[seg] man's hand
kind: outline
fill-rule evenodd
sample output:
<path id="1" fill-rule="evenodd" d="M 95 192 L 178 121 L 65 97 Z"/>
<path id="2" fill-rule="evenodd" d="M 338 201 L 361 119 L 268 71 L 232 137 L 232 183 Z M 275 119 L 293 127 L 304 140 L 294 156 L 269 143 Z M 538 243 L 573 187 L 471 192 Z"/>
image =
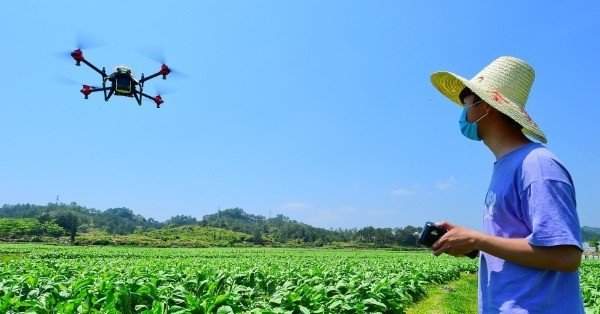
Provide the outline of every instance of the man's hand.
<path id="1" fill-rule="evenodd" d="M 463 227 L 453 225 L 447 222 L 439 222 L 435 225 L 449 230 L 441 238 L 432 245 L 433 254 L 438 256 L 444 253 L 457 257 L 467 254 L 476 249 L 474 246 L 478 233 Z"/>
<path id="2" fill-rule="evenodd" d="M 449 230 L 431 246 L 434 255 L 438 256 L 444 253 L 454 256 L 458 256 L 466 254 L 476 249 L 497 257 L 523 266 L 542 269 L 569 272 L 573 272 L 577 270 L 581 261 L 581 251 L 577 246 L 571 245 L 561 245 L 544 247 L 531 245 L 526 238 L 505 238 L 489 235 L 479 232 L 473 231 L 463 227 L 456 226 L 446 222 L 435 223 L 438 226 Z"/>

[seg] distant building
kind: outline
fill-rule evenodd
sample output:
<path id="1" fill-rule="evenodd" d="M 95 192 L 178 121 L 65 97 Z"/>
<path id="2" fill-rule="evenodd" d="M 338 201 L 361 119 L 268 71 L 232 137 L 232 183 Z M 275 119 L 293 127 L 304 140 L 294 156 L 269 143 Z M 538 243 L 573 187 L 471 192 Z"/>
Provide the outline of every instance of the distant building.
<path id="1" fill-rule="evenodd" d="M 584 252 L 592 252 L 594 251 L 594 247 L 593 249 L 589 244 L 589 242 L 583 242 L 583 246 Z"/>

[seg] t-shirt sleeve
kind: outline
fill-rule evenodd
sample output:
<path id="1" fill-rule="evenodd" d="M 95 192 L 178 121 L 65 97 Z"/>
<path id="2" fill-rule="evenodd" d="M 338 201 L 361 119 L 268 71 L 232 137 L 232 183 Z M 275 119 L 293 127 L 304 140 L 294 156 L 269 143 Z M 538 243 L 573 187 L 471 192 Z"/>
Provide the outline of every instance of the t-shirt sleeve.
<path id="1" fill-rule="evenodd" d="M 581 237 L 581 233 L 578 216 L 576 210 L 575 192 L 571 184 L 558 180 L 545 179 L 532 182 L 521 194 L 521 203 L 525 222 L 532 232 L 526 239 L 531 245 L 540 246 L 574 245 L 583 251 Z"/>

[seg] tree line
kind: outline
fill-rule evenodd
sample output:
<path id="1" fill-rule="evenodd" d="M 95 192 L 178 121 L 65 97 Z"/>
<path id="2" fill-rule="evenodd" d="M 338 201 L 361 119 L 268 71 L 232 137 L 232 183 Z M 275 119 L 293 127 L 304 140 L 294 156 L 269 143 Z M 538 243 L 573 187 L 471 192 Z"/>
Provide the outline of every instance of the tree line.
<path id="1" fill-rule="evenodd" d="M 235 208 L 220 210 L 213 214 L 205 215 L 201 220 L 185 215 L 176 215 L 163 222 L 141 216 L 124 207 L 112 208 L 102 211 L 72 203 L 68 204 L 62 203 L 50 203 L 46 205 L 19 204 L 15 205 L 3 205 L 0 209 L 0 239 L 38 240 L 43 237 L 61 237 L 68 236 L 73 243 L 78 234 L 100 233 L 104 235 L 118 235 L 122 236 L 149 233 L 154 230 L 164 230 L 170 228 L 186 226 L 212 227 L 247 234 L 255 245 L 323 246 L 339 243 L 364 247 L 418 247 L 417 240 L 422 228 L 411 226 L 391 228 L 376 228 L 371 226 L 358 229 L 327 229 L 315 227 L 293 220 L 280 214 L 272 218 L 246 213 L 242 208 Z M 591 238 L 600 238 L 600 228 L 583 227 L 584 242 Z"/>
<path id="2" fill-rule="evenodd" d="M 319 246 L 335 242 L 349 243 L 350 242 L 379 247 L 401 246 L 412 247 L 417 246 L 417 238 L 422 228 L 410 226 L 402 228 L 381 228 L 367 227 L 359 229 L 345 229 L 339 228 L 335 230 L 314 227 L 291 219 L 283 215 L 279 214 L 272 218 L 266 218 L 260 215 L 254 215 L 246 213 L 240 208 L 221 210 L 214 214 L 204 216 L 199 225 L 224 228 L 234 231 L 242 232 L 252 235 L 255 243 L 262 243 L 266 238 L 279 243 L 314 243 L 314 245 Z"/>
<path id="3" fill-rule="evenodd" d="M 291 219 L 280 214 L 272 218 L 247 213 L 241 208 L 221 210 L 213 214 L 206 215 L 200 220 L 190 216 L 178 215 L 162 222 L 136 214 L 126 207 L 112 208 L 102 211 L 72 203 L 68 204 L 64 203 L 50 203 L 46 205 L 19 204 L 15 205 L 4 204 L 0 210 L 0 239 L 25 239 L 29 237 L 36 240 L 43 236 L 52 237 L 68 236 L 73 243 L 77 234 L 84 234 L 90 232 L 99 232 L 110 235 L 127 235 L 183 226 L 195 226 L 220 228 L 250 235 L 254 244 L 261 245 L 280 244 L 321 246 L 333 243 L 355 243 L 362 246 L 382 247 L 405 246 L 417 246 L 417 235 L 422 229 L 411 226 L 400 228 L 379 228 L 369 227 L 358 229 L 327 229 L 314 227 Z"/>

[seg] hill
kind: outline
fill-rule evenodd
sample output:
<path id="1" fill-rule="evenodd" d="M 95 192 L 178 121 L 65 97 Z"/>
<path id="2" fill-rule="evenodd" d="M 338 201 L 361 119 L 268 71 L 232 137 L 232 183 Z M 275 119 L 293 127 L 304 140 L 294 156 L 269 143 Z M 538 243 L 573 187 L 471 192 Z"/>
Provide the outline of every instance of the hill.
<path id="1" fill-rule="evenodd" d="M 104 211 L 85 207 L 74 202 L 69 204 L 61 203 L 50 203 L 46 205 L 19 204 L 15 205 L 3 205 L 0 209 L 0 241 L 49 241 L 61 237 L 70 237 L 72 243 L 89 244 L 118 244 L 152 246 L 183 246 L 202 247 L 259 245 L 282 246 L 322 246 L 327 245 L 369 247 L 417 247 L 417 235 L 421 231 L 420 227 L 407 226 L 403 228 L 381 228 L 367 227 L 360 229 L 345 229 L 329 230 L 315 227 L 290 219 L 282 214 L 272 218 L 250 214 L 239 208 L 228 209 L 204 216 L 200 221 L 195 217 L 180 215 L 174 216 L 164 222 L 144 217 L 124 207 L 110 208 Z M 593 238 L 600 239 L 600 227 L 583 226 L 581 231 L 584 243 Z M 192 228 L 178 228 L 186 226 Z"/>
<path id="2" fill-rule="evenodd" d="M 191 247 L 195 248 L 212 247 L 221 247 L 252 246 L 253 244 L 251 236 L 247 234 L 219 228 L 195 226 L 182 226 L 180 227 L 171 227 L 155 230 L 138 232 L 128 235 L 117 235 L 104 233 L 92 232 L 79 235 L 76 239 L 76 244 L 81 245 L 121 245 L 134 246 L 157 247 Z"/>
<path id="3" fill-rule="evenodd" d="M 582 238 L 584 242 L 588 241 L 592 238 L 597 238 L 595 239 L 600 240 L 600 228 L 596 227 L 583 226 L 581 230 L 582 232 Z"/>
<path id="4" fill-rule="evenodd" d="M 263 216 L 249 214 L 238 208 L 227 209 L 204 217 L 200 220 L 190 216 L 174 216 L 163 223 L 134 213 L 129 208 L 112 208 L 102 211 L 72 203 L 50 203 L 46 205 L 33 205 L 29 204 L 5 205 L 0 209 L 0 239 L 26 241 L 51 241 L 52 238 L 69 236 L 72 243 L 89 244 L 115 244 L 165 246 L 228 246 L 251 245 L 290 246 L 322 246 L 326 245 L 370 247 L 417 247 L 417 235 L 422 229 L 411 226 L 393 228 L 381 228 L 367 227 L 360 229 L 347 229 L 329 230 L 312 226 L 292 220 L 282 215 L 267 219 Z M 189 229 L 173 229 L 184 226 L 196 227 Z M 28 225 L 27 231 L 20 226 Z"/>

